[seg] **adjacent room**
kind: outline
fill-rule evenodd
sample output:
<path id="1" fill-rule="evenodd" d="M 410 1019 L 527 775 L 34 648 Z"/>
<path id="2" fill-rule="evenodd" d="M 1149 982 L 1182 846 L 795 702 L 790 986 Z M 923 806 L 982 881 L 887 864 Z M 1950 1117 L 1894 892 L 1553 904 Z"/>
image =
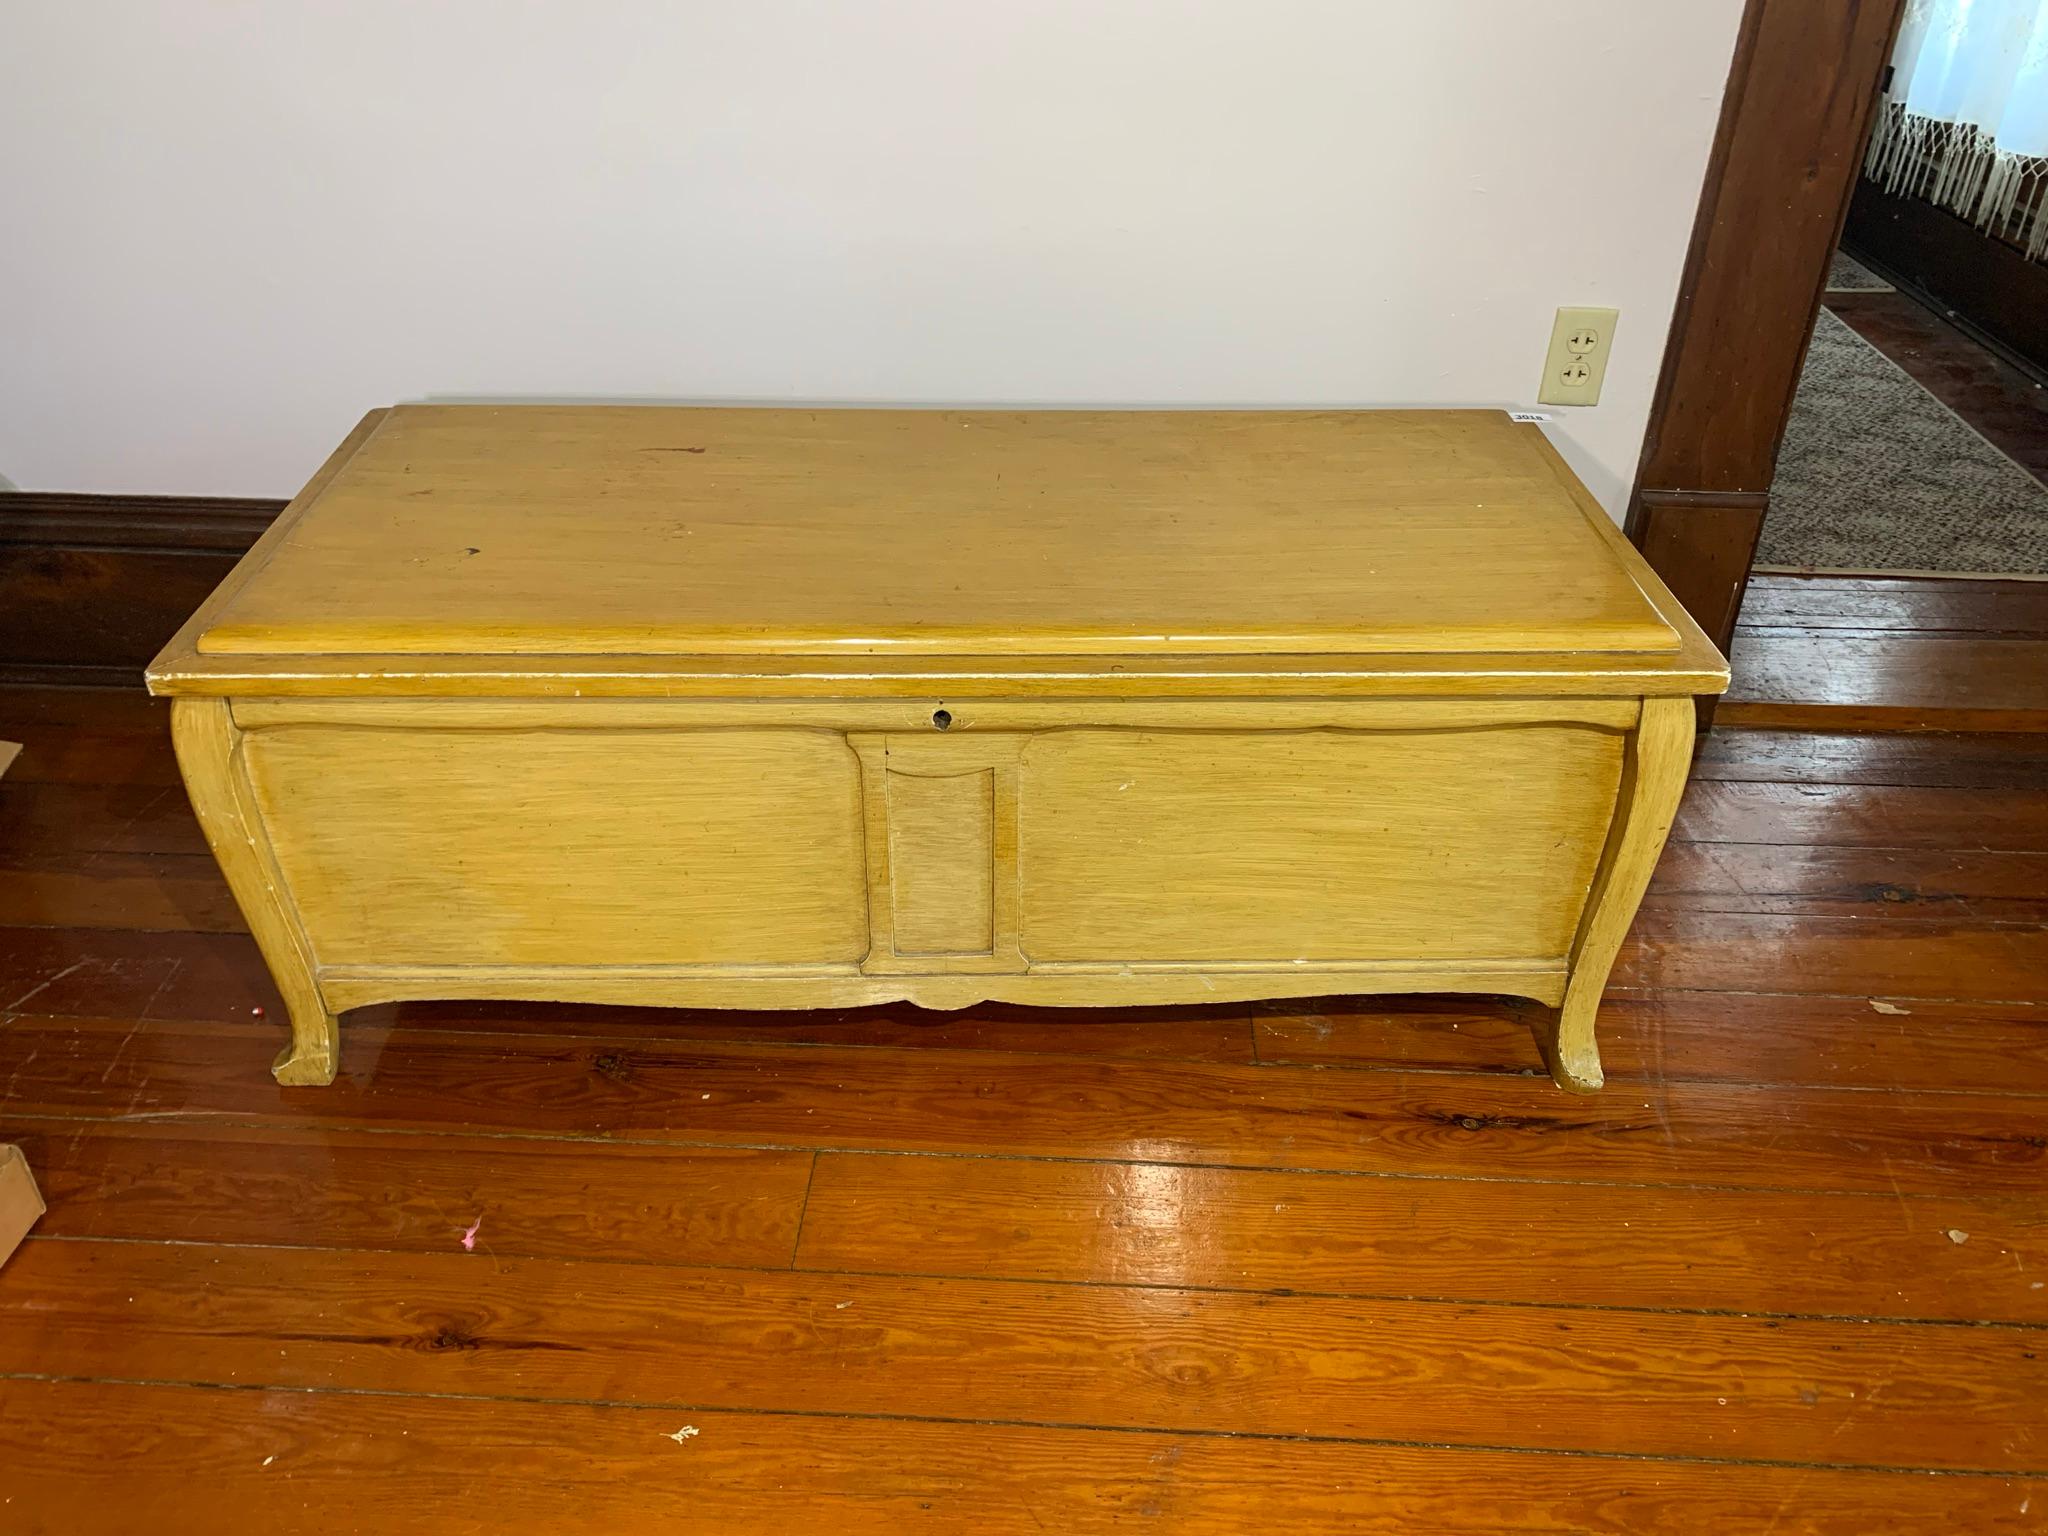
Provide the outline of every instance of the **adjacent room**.
<path id="1" fill-rule="evenodd" d="M 1960 726 L 2037 718 L 2048 692 L 2023 616 L 2039 613 L 2048 576 L 2048 215 L 2048 51 L 2035 5 L 1983 0 L 1921 0 L 1906 7 L 1838 253 L 1831 264 L 1774 475 L 1752 583 L 1735 641 L 1737 717 L 1795 723 L 1811 710 Z"/>
<path id="2" fill-rule="evenodd" d="M 11 0 L 0 8 L 0 325 L 0 1536 L 390 1533 L 1329 1536 L 1869 1536 L 2048 1529 L 2048 0 L 1443 0 L 1427 5 L 1231 0 L 520 0 Z"/>

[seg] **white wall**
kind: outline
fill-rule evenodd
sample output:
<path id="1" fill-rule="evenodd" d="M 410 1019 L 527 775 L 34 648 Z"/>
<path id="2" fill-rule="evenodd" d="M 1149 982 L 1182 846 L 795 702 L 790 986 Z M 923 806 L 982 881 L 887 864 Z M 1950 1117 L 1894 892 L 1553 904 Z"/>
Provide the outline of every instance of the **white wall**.
<path id="1" fill-rule="evenodd" d="M 1612 303 L 1624 311 L 1602 406 L 1560 413 L 1551 431 L 1610 509 L 1618 509 L 1637 459 L 1741 0 L 293 0 L 5 0 L 0 12 L 0 473 L 22 489 L 274 495 L 292 492 L 364 409 L 396 400 L 460 395 L 1055 404 L 1531 404 L 1555 306 Z"/>

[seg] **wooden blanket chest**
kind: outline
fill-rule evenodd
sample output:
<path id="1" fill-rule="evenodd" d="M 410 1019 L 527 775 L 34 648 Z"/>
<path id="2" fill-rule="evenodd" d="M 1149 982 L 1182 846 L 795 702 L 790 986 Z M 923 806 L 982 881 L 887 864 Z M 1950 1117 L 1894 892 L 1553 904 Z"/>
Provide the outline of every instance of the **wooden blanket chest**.
<path id="1" fill-rule="evenodd" d="M 407 405 L 369 416 L 153 665 L 194 807 L 290 1009 L 291 1041 L 274 1068 L 283 1083 L 331 1081 L 342 1011 L 381 1000 L 460 997 L 773 1008 L 995 1000 L 1094 1007 L 1403 991 L 1497 992 L 1557 1006 L 1553 1075 L 1579 1091 L 1602 1082 L 1593 1024 L 1603 984 L 1669 828 L 1693 743 L 1694 696 L 1725 687 L 1726 665 L 1534 427 L 1493 412 L 994 412 Z"/>

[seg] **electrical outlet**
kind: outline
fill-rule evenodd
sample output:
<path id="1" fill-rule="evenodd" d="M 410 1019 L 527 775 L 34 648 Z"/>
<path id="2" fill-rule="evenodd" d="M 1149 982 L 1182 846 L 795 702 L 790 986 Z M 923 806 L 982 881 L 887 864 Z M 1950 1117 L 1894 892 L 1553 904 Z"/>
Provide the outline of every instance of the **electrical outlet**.
<path id="1" fill-rule="evenodd" d="M 1619 311 L 1611 308 L 1566 307 L 1558 309 L 1538 398 L 1541 403 L 1589 407 L 1598 404 Z"/>

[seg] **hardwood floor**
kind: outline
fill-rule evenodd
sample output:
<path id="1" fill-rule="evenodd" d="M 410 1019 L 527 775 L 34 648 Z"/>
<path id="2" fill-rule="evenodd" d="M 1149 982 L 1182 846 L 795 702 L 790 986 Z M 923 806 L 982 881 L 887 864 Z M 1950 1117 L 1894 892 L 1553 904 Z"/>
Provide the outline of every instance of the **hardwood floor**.
<path id="1" fill-rule="evenodd" d="M 27 748 L 0 788 L 0 1137 L 26 1147 L 51 1210 L 0 1276 L 0 1532 L 764 1532 L 1856 1532 L 2048 1530 L 2048 742 L 2033 737 L 1722 730 L 1710 738 L 1603 1016 L 1611 1087 L 1592 1099 L 1559 1094 L 1542 1074 L 1531 1007 L 1482 999 L 1357 1000 L 1082 1015 L 1004 1008 L 770 1016 L 500 1005 L 406 1005 L 352 1014 L 334 1087 L 281 1090 L 267 1076 L 279 1007 L 184 808 L 160 707 L 121 692 L 0 693 L 0 734 Z"/>
<path id="2" fill-rule="evenodd" d="M 1732 645 L 1733 684 L 1714 716 L 1723 725 L 1787 729 L 2041 733 L 2048 730 L 2048 581 L 1800 576 L 1757 573 L 1751 579 Z"/>

